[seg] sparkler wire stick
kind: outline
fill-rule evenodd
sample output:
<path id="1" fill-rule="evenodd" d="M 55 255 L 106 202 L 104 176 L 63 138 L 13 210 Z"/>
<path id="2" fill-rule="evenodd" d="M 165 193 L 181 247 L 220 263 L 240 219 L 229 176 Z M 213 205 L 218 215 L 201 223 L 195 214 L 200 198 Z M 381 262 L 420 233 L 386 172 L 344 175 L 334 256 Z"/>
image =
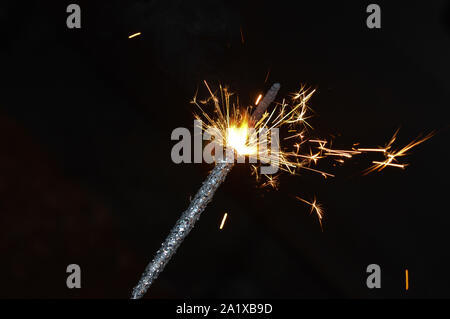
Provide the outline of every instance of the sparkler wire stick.
<path id="1" fill-rule="evenodd" d="M 234 161 L 230 162 L 225 159 L 222 162 L 218 162 L 202 185 L 187 209 L 182 214 L 172 229 L 153 259 L 147 266 L 138 283 L 133 289 L 131 299 L 141 299 L 154 281 L 163 270 L 181 244 L 193 228 L 202 213 L 229 172 L 234 165 Z M 274 100 L 280 88 L 280 84 L 275 83 L 267 92 L 252 115 L 251 119 L 254 124 L 258 122 L 268 107 Z"/>

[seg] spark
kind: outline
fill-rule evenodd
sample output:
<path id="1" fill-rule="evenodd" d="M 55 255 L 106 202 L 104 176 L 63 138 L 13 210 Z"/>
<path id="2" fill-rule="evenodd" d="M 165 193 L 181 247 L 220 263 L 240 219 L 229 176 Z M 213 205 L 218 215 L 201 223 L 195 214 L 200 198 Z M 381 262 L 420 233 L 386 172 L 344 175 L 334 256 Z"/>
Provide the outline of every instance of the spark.
<path id="1" fill-rule="evenodd" d="M 297 196 L 296 197 L 297 199 L 311 206 L 310 214 L 312 214 L 314 211 L 317 216 L 322 230 L 323 232 L 322 218 L 323 220 L 323 209 L 321 205 L 317 203 L 316 197 L 315 196 L 312 202 L 310 202 Z"/>
<path id="2" fill-rule="evenodd" d="M 337 156 L 350 158 L 353 156 L 351 155 L 360 154 L 362 153 L 360 151 L 346 150 L 342 150 L 336 149 L 326 148 L 322 142 L 319 147 L 319 148 L 321 151 L 325 151 L 325 155 L 333 156 Z"/>
<path id="3" fill-rule="evenodd" d="M 374 161 L 371 163 L 374 163 L 381 166 L 389 166 L 401 168 L 405 168 L 407 164 L 400 164 L 390 163 L 386 161 L 384 162 Z"/>
<path id="4" fill-rule="evenodd" d="M 258 166 L 254 165 L 251 165 L 252 169 L 251 174 L 254 175 L 255 175 L 256 179 L 257 183 L 258 182 L 260 178 L 260 174 L 258 174 L 258 168 L 259 170 Z"/>
<path id="5" fill-rule="evenodd" d="M 279 186 L 278 176 L 274 176 L 264 175 L 267 179 L 267 181 L 261 185 L 261 187 L 265 187 L 269 186 L 276 190 L 278 190 Z"/>
<path id="6" fill-rule="evenodd" d="M 302 157 L 314 162 L 314 164 L 317 164 L 317 162 L 320 158 L 321 159 L 325 157 L 321 157 L 321 152 L 315 153 L 317 154 L 312 154 L 310 151 L 310 155 L 299 155 L 297 156 Z"/>
<path id="7" fill-rule="evenodd" d="M 310 168 L 311 167 L 303 167 L 303 169 L 309 170 L 320 174 L 321 175 L 325 178 L 330 177 L 335 177 L 335 175 L 322 171 Z"/>
<path id="8" fill-rule="evenodd" d="M 382 152 L 384 153 L 388 150 L 385 148 L 358 148 L 357 151 L 364 152 Z"/>
<path id="9" fill-rule="evenodd" d="M 405 289 L 408 290 L 409 290 L 409 276 L 408 269 L 405 269 Z"/>
<path id="10" fill-rule="evenodd" d="M 299 139 L 303 139 L 304 138 L 304 134 L 305 133 L 301 132 L 300 133 L 289 136 L 283 139 L 286 140 L 294 138 L 299 137 L 301 138 Z M 294 129 L 293 132 L 296 132 Z"/>
<path id="11" fill-rule="evenodd" d="M 269 68 L 266 75 L 264 82 L 265 83 L 266 83 L 269 77 L 271 69 L 270 71 L 270 68 Z"/>
<path id="12" fill-rule="evenodd" d="M 419 136 L 408 144 L 399 150 L 395 151 L 388 151 L 392 146 L 397 137 L 398 131 L 400 130 L 397 130 L 385 148 L 385 161 L 372 161 L 373 164 L 375 164 L 364 171 L 363 174 L 366 175 L 372 172 L 381 171 L 388 166 L 401 168 L 405 168 L 408 164 L 399 164 L 397 158 L 405 156 L 409 150 L 431 138 L 435 134 L 432 132 L 422 138 Z"/>
<path id="13" fill-rule="evenodd" d="M 262 94 L 258 94 L 260 95 L 258 96 L 256 101 L 255 102 L 255 106 L 256 104 L 257 106 L 260 101 L 262 97 Z"/>
<path id="14" fill-rule="evenodd" d="M 135 33 L 127 37 L 130 39 L 138 36 L 141 35 L 141 32 L 136 32 L 138 33 Z"/>
<path id="15" fill-rule="evenodd" d="M 328 142 L 324 140 L 310 139 L 309 142 L 313 142 L 325 145 L 325 144 Z"/>
<path id="16" fill-rule="evenodd" d="M 226 212 L 224 215 L 221 223 L 219 229 L 222 230 L 228 215 Z"/>

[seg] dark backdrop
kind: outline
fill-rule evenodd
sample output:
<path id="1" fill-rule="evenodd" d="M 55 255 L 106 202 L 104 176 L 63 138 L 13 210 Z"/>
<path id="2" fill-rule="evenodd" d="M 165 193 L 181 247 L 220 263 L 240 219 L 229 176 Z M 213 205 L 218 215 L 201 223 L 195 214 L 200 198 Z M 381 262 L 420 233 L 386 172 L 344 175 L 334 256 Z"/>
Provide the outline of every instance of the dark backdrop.
<path id="1" fill-rule="evenodd" d="M 450 56 L 449 4 L 444 1 L 377 1 L 382 11 L 382 30 L 369 30 L 365 24 L 367 2 L 257 1 L 80 1 L 83 28 L 69 30 L 66 26 L 66 1 L 4 1 L 0 4 L 0 148 L 0 297 L 128 297 L 144 268 L 211 168 L 205 164 L 174 164 L 170 159 L 172 129 L 180 126 L 193 127 L 191 98 L 203 80 L 230 85 L 245 105 L 276 81 L 282 83 L 281 97 L 297 89 L 301 82 L 318 90 L 310 102 L 316 113 L 311 122 L 318 137 L 336 136 L 334 146 L 349 147 L 356 141 L 369 146 L 383 145 L 401 125 L 398 146 L 404 145 L 421 133 L 437 129 L 437 135 L 415 149 L 405 161 L 411 164 L 406 170 L 390 169 L 364 177 L 360 172 L 370 165 L 370 157 L 360 157 L 341 167 L 322 166 L 337 176 L 326 180 L 305 170 L 300 177 L 282 176 L 279 192 L 258 188 L 247 164 L 235 167 L 180 250 L 146 296 L 151 298 L 200 297 L 258 297 L 293 298 L 338 297 L 449 297 L 448 204 L 448 124 Z M 310 199 L 315 195 L 325 208 L 323 231 L 307 206 L 294 199 L 295 195 Z M 373 262 L 382 268 L 382 289 L 366 289 L 366 267 Z M 66 267 L 73 262 L 82 268 L 82 288 L 70 290 L 66 287 Z M 404 291 L 404 269 L 410 272 L 410 291 Z M 224 230 L 218 228 L 224 212 L 230 213 Z M 142 32 L 141 36 L 128 40 L 133 32 Z"/>

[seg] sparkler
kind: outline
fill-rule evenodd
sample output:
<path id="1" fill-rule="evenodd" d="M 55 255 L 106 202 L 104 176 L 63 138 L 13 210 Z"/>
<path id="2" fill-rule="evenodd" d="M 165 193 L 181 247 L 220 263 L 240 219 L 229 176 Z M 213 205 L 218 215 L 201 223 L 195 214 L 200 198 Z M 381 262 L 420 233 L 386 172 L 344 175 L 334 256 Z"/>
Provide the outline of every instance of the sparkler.
<path id="1" fill-rule="evenodd" d="M 147 266 L 140 280 L 133 290 L 131 298 L 136 299 L 142 298 L 145 293 L 167 264 L 175 253 L 177 249 L 187 236 L 206 207 L 213 197 L 220 185 L 225 179 L 228 173 L 234 165 L 234 161 L 230 161 L 226 159 L 217 163 L 191 202 L 187 210 L 183 212 L 181 216 L 174 226 L 154 258 Z M 277 82 L 269 90 L 266 95 L 262 100 L 252 116 L 252 121 L 258 122 L 269 104 L 273 102 L 278 92 L 280 86 Z M 208 88 L 217 108 L 220 112 L 220 108 L 217 99 Z M 217 124 L 229 124 L 229 115 L 225 123 L 214 122 Z M 225 105 L 229 108 L 229 102 Z M 238 117 L 238 112 L 234 114 Z M 231 140 L 227 139 L 228 143 Z"/>
<path id="2" fill-rule="evenodd" d="M 407 155 L 407 151 L 431 138 L 435 134 L 432 132 L 422 138 L 418 137 L 414 140 L 401 149 L 397 151 L 393 151 L 389 152 L 393 144 L 396 139 L 398 133 L 398 129 L 389 142 L 386 147 L 378 150 L 376 149 L 366 149 L 366 151 L 382 151 L 386 157 L 385 161 L 379 162 L 381 161 L 374 161 L 371 163 L 375 164 L 363 172 L 364 176 L 368 174 L 375 171 L 380 171 L 388 166 L 401 168 L 405 168 L 408 164 L 402 164 L 398 163 L 396 158 L 401 157 Z"/>
<path id="3" fill-rule="evenodd" d="M 233 94 L 229 92 L 227 88 L 221 86 L 217 94 L 213 92 L 205 80 L 210 97 L 204 100 L 198 100 L 195 95 L 191 103 L 196 105 L 200 111 L 195 117 L 199 122 L 203 131 L 215 130 L 214 143 L 228 150 L 223 160 L 220 152 L 214 154 L 216 164 L 189 205 L 174 226 L 153 259 L 147 266 L 140 280 L 133 290 L 132 298 L 137 299 L 142 297 L 173 256 L 180 245 L 187 236 L 225 178 L 234 165 L 234 153 L 241 157 L 258 160 L 262 163 L 269 163 L 276 162 L 279 169 L 293 175 L 297 175 L 299 170 L 307 170 L 321 175 L 325 178 L 334 177 L 333 174 L 311 167 L 323 158 L 330 157 L 341 164 L 356 155 L 373 152 L 382 153 L 385 157 L 385 161 L 372 161 L 373 166 L 366 170 L 365 174 L 376 171 L 380 171 L 388 166 L 403 168 L 408 164 L 398 163 L 396 158 L 404 156 L 406 152 L 430 138 L 433 134 L 414 140 L 398 151 L 391 151 L 392 145 L 396 139 L 398 130 L 384 148 L 354 148 L 350 150 L 333 149 L 328 141 L 321 139 L 308 138 L 307 133 L 312 127 L 307 121 L 308 102 L 315 91 L 301 87 L 299 91 L 291 95 L 289 99 L 283 99 L 281 103 L 275 103 L 272 111 L 268 111 L 268 107 L 272 104 L 280 88 L 278 83 L 273 84 L 262 99 L 260 95 L 255 103 L 256 109 L 251 113 L 251 107 L 241 108 L 237 101 L 232 100 Z M 267 144 L 276 142 L 266 133 L 282 127 L 287 127 L 289 135 L 283 139 L 293 141 L 293 149 L 288 149 L 283 145 L 268 152 Z M 311 206 L 311 212 L 316 214 L 322 229 L 323 210 L 315 197 L 311 202 L 297 196 L 297 199 Z M 265 174 L 265 182 L 260 186 L 278 189 L 277 175 L 269 175 Z M 251 165 L 253 173 L 259 181 L 258 165 Z M 308 153 L 300 153 L 300 148 L 310 145 Z M 213 114 L 205 109 L 212 106 Z M 225 216 L 221 226 L 222 229 Z"/>

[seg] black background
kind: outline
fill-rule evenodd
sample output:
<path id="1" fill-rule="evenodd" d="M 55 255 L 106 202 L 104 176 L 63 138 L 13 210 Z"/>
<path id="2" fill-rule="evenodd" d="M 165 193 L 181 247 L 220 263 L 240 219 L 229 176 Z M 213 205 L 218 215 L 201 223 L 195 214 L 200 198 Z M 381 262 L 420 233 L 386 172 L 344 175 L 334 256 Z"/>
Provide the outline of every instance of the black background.
<path id="1" fill-rule="evenodd" d="M 326 180 L 305 170 L 300 177 L 281 176 L 280 191 L 269 191 L 258 188 L 247 164 L 235 167 L 186 241 L 146 296 L 150 298 L 286 298 L 449 297 L 448 207 L 447 203 L 448 125 L 450 54 L 450 7 L 446 1 L 397 2 L 377 1 L 382 11 L 382 29 L 371 30 L 365 26 L 367 2 L 249 2 L 210 0 L 204 1 L 81 1 L 82 29 L 66 28 L 66 6 L 71 2 L 3 1 L 0 5 L 0 79 L 0 297 L 69 298 L 127 298 L 147 264 L 212 167 L 205 164 L 174 164 L 170 159 L 172 129 L 180 126 L 192 128 L 192 106 L 189 101 L 203 81 L 228 84 L 247 105 L 274 82 L 281 82 L 281 97 L 298 89 L 301 82 L 318 90 L 310 102 L 317 115 L 311 120 L 317 138 L 335 136 L 334 147 L 348 147 L 357 142 L 369 146 L 383 145 L 400 126 L 398 146 L 404 146 L 419 134 L 438 130 L 432 139 L 417 147 L 405 161 L 411 164 L 404 170 L 392 168 L 367 176 L 360 175 L 374 157 L 361 156 L 341 167 L 332 167 L 325 161 L 321 166 L 337 176 Z M 324 232 L 307 206 L 294 199 L 294 195 L 309 199 L 315 195 L 325 208 Z M 366 267 L 373 262 L 382 268 L 382 289 L 370 290 L 366 287 Z M 82 270 L 82 289 L 66 288 L 66 265 L 78 263 Z M 404 269 L 410 271 L 410 290 L 405 292 Z M 224 212 L 230 213 L 224 230 L 218 228 Z M 128 40 L 133 32 L 142 32 L 141 36 Z"/>

